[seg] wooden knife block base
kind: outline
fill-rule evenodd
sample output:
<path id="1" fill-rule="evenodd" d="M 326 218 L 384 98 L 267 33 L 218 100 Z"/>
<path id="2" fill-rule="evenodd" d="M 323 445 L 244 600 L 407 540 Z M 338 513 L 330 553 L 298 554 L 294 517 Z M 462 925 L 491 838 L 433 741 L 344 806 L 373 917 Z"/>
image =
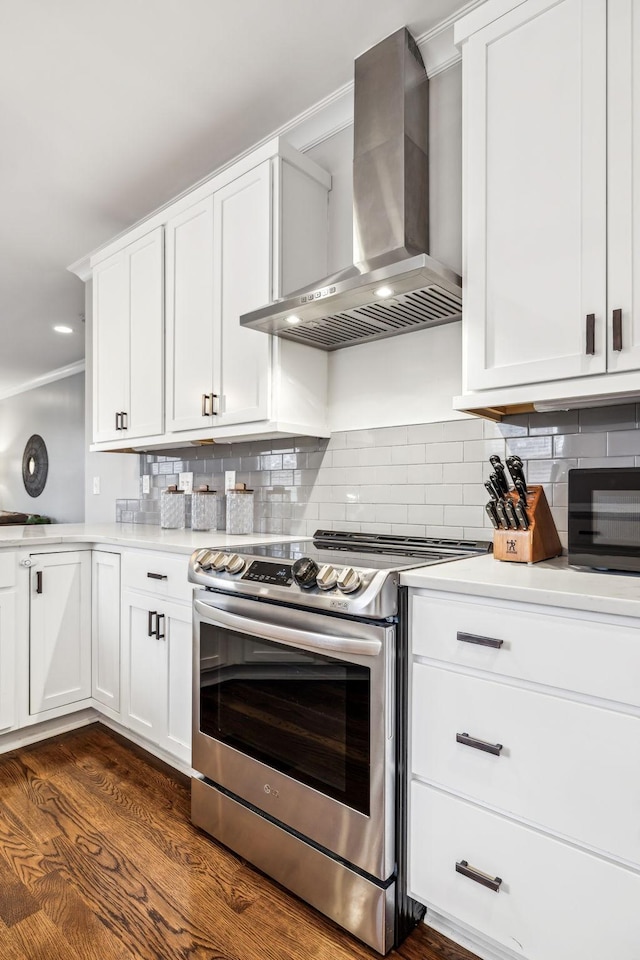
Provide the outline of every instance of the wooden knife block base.
<path id="1" fill-rule="evenodd" d="M 526 513 L 530 524 L 528 530 L 494 530 L 493 539 L 493 552 L 496 559 L 504 561 L 532 563 L 562 555 L 562 548 L 554 521 L 542 486 L 528 486 Z M 507 495 L 515 502 L 519 499 L 518 494 L 514 490 Z"/>

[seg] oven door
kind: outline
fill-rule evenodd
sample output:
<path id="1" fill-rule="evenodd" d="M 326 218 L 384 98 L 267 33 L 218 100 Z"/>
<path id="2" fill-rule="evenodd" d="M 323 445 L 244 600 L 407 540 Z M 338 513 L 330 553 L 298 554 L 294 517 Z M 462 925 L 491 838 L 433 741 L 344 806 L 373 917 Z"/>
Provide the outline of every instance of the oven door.
<path id="1" fill-rule="evenodd" d="M 202 591 L 194 600 L 194 680 L 193 767 L 207 778 L 279 822 L 380 880 L 387 880 L 394 871 L 395 693 L 395 625 L 364 623 L 264 602 Z"/>

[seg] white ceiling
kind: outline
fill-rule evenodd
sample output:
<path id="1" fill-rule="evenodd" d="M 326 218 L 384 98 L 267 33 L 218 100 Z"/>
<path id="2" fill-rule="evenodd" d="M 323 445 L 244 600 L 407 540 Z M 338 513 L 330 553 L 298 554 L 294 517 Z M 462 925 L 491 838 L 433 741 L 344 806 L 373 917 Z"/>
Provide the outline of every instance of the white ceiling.
<path id="1" fill-rule="evenodd" d="M 354 57 L 405 23 L 417 38 L 462 6 L 461 0 L 175 0 L 0 0 L 0 83 L 2 215 L 0 219 L 0 397 L 49 372 L 83 358 L 83 285 L 66 267 L 352 79 Z M 54 334 L 53 324 L 72 325 L 73 335 Z"/>

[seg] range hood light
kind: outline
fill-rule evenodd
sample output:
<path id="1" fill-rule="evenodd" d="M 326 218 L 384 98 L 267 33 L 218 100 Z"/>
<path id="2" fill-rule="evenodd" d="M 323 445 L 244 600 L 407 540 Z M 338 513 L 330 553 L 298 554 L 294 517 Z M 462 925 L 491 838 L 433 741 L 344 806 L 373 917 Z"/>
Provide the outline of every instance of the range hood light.
<path id="1" fill-rule="evenodd" d="M 294 325 L 300 323 L 300 317 L 299 317 L 295 315 L 291 315 L 286 318 L 286 322 L 291 325 Z"/>
<path id="2" fill-rule="evenodd" d="M 388 286 L 382 286 L 374 291 L 376 296 L 382 299 L 387 299 L 393 296 L 394 290 Z"/>
<path id="3" fill-rule="evenodd" d="M 73 333 L 73 329 L 66 325 L 55 325 L 53 328 L 54 332 L 61 334 L 69 334 Z"/>

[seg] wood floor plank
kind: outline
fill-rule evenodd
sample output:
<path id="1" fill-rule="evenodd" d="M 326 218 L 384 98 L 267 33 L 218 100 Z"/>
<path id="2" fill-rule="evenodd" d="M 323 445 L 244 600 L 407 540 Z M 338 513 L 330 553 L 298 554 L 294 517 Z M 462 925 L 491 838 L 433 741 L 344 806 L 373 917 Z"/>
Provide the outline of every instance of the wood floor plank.
<path id="1" fill-rule="evenodd" d="M 34 899 L 29 890 L 15 875 L 6 862 L 0 858 L 0 918 L 7 927 L 11 927 L 40 909 L 38 902 Z"/>
<path id="2" fill-rule="evenodd" d="M 0 960 L 78 960 L 268 960 L 374 960 L 379 956 L 191 825 L 188 780 L 146 760 L 140 750 L 133 751 L 98 724 L 0 758 Z M 477 960 L 422 924 L 392 956 L 396 960 Z M 18 891 L 17 907 L 2 906 L 4 879 Z M 34 911 L 20 918 L 20 909 Z M 1 919 L 6 913 L 11 925 Z"/>

